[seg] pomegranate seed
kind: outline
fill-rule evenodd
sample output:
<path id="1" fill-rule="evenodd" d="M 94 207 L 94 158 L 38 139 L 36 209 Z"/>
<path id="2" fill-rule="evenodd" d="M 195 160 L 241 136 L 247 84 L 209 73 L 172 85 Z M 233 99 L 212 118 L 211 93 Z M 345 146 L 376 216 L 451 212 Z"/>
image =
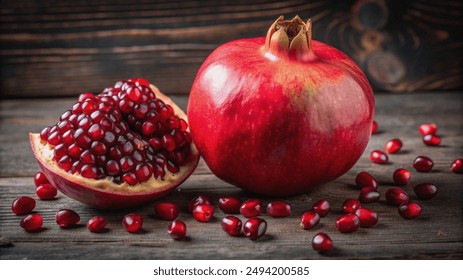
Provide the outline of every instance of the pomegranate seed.
<path id="1" fill-rule="evenodd" d="M 409 197 L 407 193 L 402 189 L 398 187 L 392 187 L 387 190 L 385 194 L 386 201 L 390 204 L 395 205 L 400 205 L 409 201 Z"/>
<path id="2" fill-rule="evenodd" d="M 241 220 L 238 218 L 234 216 L 225 216 L 221 221 L 221 226 L 224 231 L 228 234 L 232 236 L 239 236 L 241 232 L 242 224 Z"/>
<path id="3" fill-rule="evenodd" d="M 140 231 L 143 225 L 143 219 L 141 215 L 133 213 L 129 213 L 123 217 L 122 223 L 125 228 L 127 232 L 132 233 L 136 233 Z"/>
<path id="4" fill-rule="evenodd" d="M 50 127 L 46 127 L 41 131 L 40 136 L 41 140 L 46 142 L 48 139 L 49 135 Z"/>
<path id="5" fill-rule="evenodd" d="M 371 152 L 370 157 L 371 161 L 374 163 L 381 164 L 385 164 L 388 162 L 388 158 L 387 154 L 379 150 L 375 150 Z"/>
<path id="6" fill-rule="evenodd" d="M 393 181 L 395 185 L 404 186 L 408 184 L 410 182 L 411 178 L 411 173 L 409 170 L 402 168 L 398 168 L 400 169 L 395 170 L 393 174 Z"/>
<path id="7" fill-rule="evenodd" d="M 91 179 L 96 179 L 98 176 L 97 172 L 98 172 L 96 167 L 92 165 L 86 164 L 87 165 L 83 165 L 80 173 L 83 177 Z"/>
<path id="8" fill-rule="evenodd" d="M 361 204 L 359 200 L 350 198 L 351 199 L 346 199 L 343 203 L 342 207 L 343 213 L 347 214 L 354 213 L 357 209 L 361 208 Z"/>
<path id="9" fill-rule="evenodd" d="M 372 134 L 376 134 L 378 130 L 378 126 L 377 122 L 373 120 L 372 125 L 371 135 Z"/>
<path id="10" fill-rule="evenodd" d="M 55 218 L 56 222 L 60 227 L 65 228 L 74 226 L 78 224 L 80 220 L 80 216 L 74 211 L 69 209 L 61 209 L 56 213 Z"/>
<path id="11" fill-rule="evenodd" d="M 167 230 L 171 237 L 175 239 L 181 239 L 185 237 L 187 232 L 187 228 L 185 223 L 183 221 L 179 220 L 175 220 L 171 222 L 170 222 L 167 228 Z"/>
<path id="12" fill-rule="evenodd" d="M 162 202 L 155 205 L 154 210 L 157 217 L 164 220 L 170 220 L 170 221 L 174 220 L 178 217 L 179 211 L 178 207 L 175 203 L 169 202 Z"/>
<path id="13" fill-rule="evenodd" d="M 214 212 L 214 208 L 211 204 L 205 203 L 201 204 L 199 204 L 194 207 L 193 212 L 193 216 L 197 221 L 202 222 L 209 222 L 213 216 Z"/>
<path id="14" fill-rule="evenodd" d="M 34 177 L 34 183 L 36 187 L 38 187 L 43 184 L 48 184 L 50 183 L 43 172 L 37 172 Z"/>
<path id="15" fill-rule="evenodd" d="M 433 123 L 431 124 L 424 124 L 420 125 L 418 129 L 420 134 L 424 136 L 429 134 L 433 135 L 437 133 L 437 125 Z"/>
<path id="16" fill-rule="evenodd" d="M 455 173 L 463 174 L 463 159 L 456 159 L 452 164 L 450 170 Z"/>
<path id="17" fill-rule="evenodd" d="M 340 217 L 336 220 L 336 228 L 342 233 L 350 233 L 355 231 L 359 228 L 360 222 L 360 221 L 357 215 L 353 214 L 347 214 Z"/>
<path id="18" fill-rule="evenodd" d="M 213 205 L 211 204 L 213 204 L 211 199 L 208 196 L 204 195 L 198 195 L 196 196 L 190 200 L 188 207 L 188 209 L 191 213 L 193 211 L 194 207 L 200 204 L 204 204 L 205 203 Z"/>
<path id="19" fill-rule="evenodd" d="M 418 203 L 414 202 L 408 202 L 403 204 L 398 207 L 398 211 L 401 216 L 406 219 L 413 219 L 417 217 L 421 214 L 422 209 L 420 205 Z"/>
<path id="20" fill-rule="evenodd" d="M 425 156 L 418 156 L 414 161 L 413 163 L 413 167 L 419 172 L 428 172 L 432 170 L 434 164 L 432 160 L 429 158 Z"/>
<path id="21" fill-rule="evenodd" d="M 356 184 L 359 188 L 370 187 L 376 189 L 378 188 L 378 184 L 375 178 L 370 174 L 367 172 L 363 171 L 359 173 L 358 173 L 355 179 Z"/>
<path id="22" fill-rule="evenodd" d="M 355 211 L 355 215 L 359 218 L 360 223 L 360 227 L 366 228 L 371 227 L 377 224 L 378 220 L 378 216 L 376 212 L 367 208 L 360 208 Z"/>
<path id="23" fill-rule="evenodd" d="M 242 215 L 247 218 L 254 217 L 260 215 L 262 211 L 262 201 L 259 199 L 250 199 L 246 201 L 241 205 L 240 210 L 241 215 Z"/>
<path id="24" fill-rule="evenodd" d="M 326 234 L 321 232 L 319 232 L 313 237 L 312 242 L 312 248 L 316 251 L 320 253 L 326 253 L 330 251 L 332 249 L 333 245 L 331 238 Z"/>
<path id="25" fill-rule="evenodd" d="M 243 229 L 243 234 L 248 238 L 253 241 L 254 241 L 260 238 L 265 234 L 267 227 L 267 222 L 264 220 L 260 218 L 256 217 L 248 219 L 244 224 Z"/>
<path id="26" fill-rule="evenodd" d="M 423 136 L 423 143 L 428 146 L 439 146 L 441 143 L 441 138 L 438 136 L 430 134 Z"/>
<path id="27" fill-rule="evenodd" d="M 394 154 L 398 152 L 402 149 L 403 144 L 401 140 L 397 138 L 393 139 L 392 139 L 386 142 L 385 147 L 385 151 L 390 154 Z"/>
<path id="28" fill-rule="evenodd" d="M 242 201 L 238 198 L 234 196 L 229 195 L 227 196 L 221 197 L 218 202 L 218 205 L 221 210 L 225 213 L 230 214 L 236 214 L 240 213 L 240 208 L 242 204 Z"/>
<path id="29" fill-rule="evenodd" d="M 274 217 L 286 217 L 290 215 L 292 210 L 290 204 L 284 201 L 278 200 L 272 200 L 267 206 L 266 211 L 269 216 Z"/>
<path id="30" fill-rule="evenodd" d="M 90 232 L 96 233 L 100 233 L 104 231 L 107 224 L 107 220 L 102 216 L 95 216 L 90 219 L 87 224 L 87 227 Z"/>
<path id="31" fill-rule="evenodd" d="M 320 217 L 324 217 L 329 213 L 330 209 L 330 203 L 325 199 L 321 199 L 313 204 L 312 209 L 314 211 L 319 214 Z"/>
<path id="32" fill-rule="evenodd" d="M 30 214 L 22 219 L 20 222 L 20 226 L 25 230 L 29 232 L 33 232 L 38 231 L 42 228 L 43 222 L 42 216 L 39 214 Z"/>
<path id="33" fill-rule="evenodd" d="M 53 185 L 49 184 L 42 184 L 36 189 L 36 193 L 37 197 L 41 200 L 51 200 L 55 198 L 57 194 L 57 190 Z"/>
<path id="34" fill-rule="evenodd" d="M 29 213 L 34 209 L 36 205 L 36 201 L 33 198 L 25 196 L 23 196 L 18 198 L 13 201 L 11 209 L 14 214 L 17 215 L 21 215 Z"/>
<path id="35" fill-rule="evenodd" d="M 422 200 L 429 200 L 433 198 L 437 195 L 438 191 L 437 187 L 435 185 L 427 183 L 421 183 L 423 184 L 419 184 L 414 187 L 414 191 L 418 198 Z"/>
<path id="36" fill-rule="evenodd" d="M 359 201 L 362 203 L 373 203 L 379 201 L 380 197 L 380 193 L 378 191 L 371 187 L 366 187 L 361 189 L 359 196 Z"/>
<path id="37" fill-rule="evenodd" d="M 312 229 L 313 228 L 319 223 L 320 219 L 320 215 L 316 212 L 313 210 L 312 210 L 304 212 L 301 216 L 300 225 L 300 227 L 306 230 Z"/>

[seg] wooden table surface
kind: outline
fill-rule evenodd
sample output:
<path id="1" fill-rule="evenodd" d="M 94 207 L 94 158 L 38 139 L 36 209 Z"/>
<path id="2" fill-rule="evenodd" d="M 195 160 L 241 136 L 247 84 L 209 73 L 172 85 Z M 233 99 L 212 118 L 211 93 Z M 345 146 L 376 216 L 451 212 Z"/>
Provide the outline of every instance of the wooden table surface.
<path id="1" fill-rule="evenodd" d="M 192 176 L 174 192 L 161 200 L 177 202 L 182 208 L 180 217 L 188 226 L 188 240 L 178 241 L 171 239 L 166 232 L 167 222 L 153 218 L 153 203 L 137 208 L 111 212 L 92 209 L 60 194 L 54 201 L 37 201 L 36 211 L 44 217 L 44 230 L 37 233 L 27 233 L 18 225 L 21 217 L 13 215 L 10 208 L 13 200 L 22 195 L 34 196 L 33 176 L 39 169 L 28 144 L 28 131 L 39 132 L 42 127 L 54 123 L 62 112 L 73 104 L 74 99 L 42 99 L 0 100 L 0 259 L 273 259 L 412 259 L 430 258 L 463 259 L 463 225 L 462 221 L 463 175 L 451 173 L 448 168 L 454 159 L 463 157 L 463 93 L 436 92 L 432 93 L 390 94 L 376 94 L 376 119 L 379 124 L 379 133 L 373 136 L 363 156 L 348 173 L 313 193 L 287 198 L 293 207 L 293 214 L 287 218 L 272 218 L 262 214 L 268 223 L 267 235 L 257 243 L 243 238 L 227 236 L 220 228 L 220 219 L 225 215 L 216 207 L 215 219 L 208 223 L 197 223 L 185 209 L 188 199 L 197 194 L 210 195 L 216 203 L 221 195 L 232 194 L 245 198 L 252 196 L 214 177 L 202 161 Z M 422 215 L 414 220 L 405 220 L 398 215 L 396 207 L 387 205 L 384 201 L 384 192 L 392 183 L 392 172 L 399 167 L 411 168 L 412 161 L 419 154 L 430 156 L 436 164 L 431 173 L 418 173 L 412 169 L 412 183 L 404 188 L 413 200 L 417 199 L 411 188 L 416 184 L 426 182 L 434 183 L 439 189 L 439 195 L 433 200 L 420 202 L 423 207 Z M 381 202 L 366 206 L 377 211 L 379 215 L 379 223 L 373 228 L 361 229 L 351 234 L 340 234 L 335 228 L 335 220 L 341 213 L 341 205 L 344 199 L 358 196 L 358 190 L 353 184 L 355 175 L 362 170 L 368 171 L 380 181 Z M 314 230 L 304 231 L 299 226 L 300 214 L 309 209 L 313 202 L 323 198 L 329 199 L 333 210 Z M 390 163 L 386 165 L 372 164 L 368 158 L 369 152 L 375 149 L 383 149 L 385 141 L 399 136 L 404 142 L 404 150 L 399 154 L 390 156 Z M 417 130 L 420 123 L 436 122 L 443 141 L 441 147 L 428 147 L 423 144 Z M 61 229 L 54 223 L 54 213 L 61 208 L 72 208 L 81 215 L 81 225 L 72 229 Z M 121 219 L 127 212 L 141 212 L 145 219 L 142 234 L 132 234 L 125 232 L 121 225 Z M 333 240 L 335 248 L 329 255 L 320 255 L 311 249 L 310 240 L 318 231 L 326 232 Z M 109 232 L 100 234 L 90 233 L 84 225 L 94 214 L 107 216 Z M 187 101 L 186 97 L 173 98 L 185 109 Z M 264 202 L 269 202 L 269 198 L 263 197 Z"/>

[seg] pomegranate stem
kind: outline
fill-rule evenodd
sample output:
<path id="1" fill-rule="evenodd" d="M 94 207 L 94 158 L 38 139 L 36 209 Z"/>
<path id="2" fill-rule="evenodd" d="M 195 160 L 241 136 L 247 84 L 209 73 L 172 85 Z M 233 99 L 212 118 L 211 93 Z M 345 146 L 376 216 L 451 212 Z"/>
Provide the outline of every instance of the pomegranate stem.
<path id="1" fill-rule="evenodd" d="M 310 19 L 305 23 L 299 16 L 295 16 L 292 20 L 284 20 L 284 16 L 280 16 L 270 27 L 267 33 L 265 45 L 263 49 L 266 54 L 270 54 L 274 57 L 283 58 L 281 57 L 286 57 L 300 61 L 306 62 L 313 61 L 316 57 L 313 52 L 311 47 L 312 33 L 312 23 Z"/>

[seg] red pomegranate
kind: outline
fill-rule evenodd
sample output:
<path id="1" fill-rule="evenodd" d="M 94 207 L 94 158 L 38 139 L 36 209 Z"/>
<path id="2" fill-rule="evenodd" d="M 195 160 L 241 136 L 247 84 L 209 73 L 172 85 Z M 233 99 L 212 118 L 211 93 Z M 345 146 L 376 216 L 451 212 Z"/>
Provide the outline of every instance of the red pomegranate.
<path id="1" fill-rule="evenodd" d="M 185 180 L 194 171 L 199 159 L 198 151 L 192 142 L 184 112 L 156 88 L 144 79 L 139 78 L 118 82 L 96 96 L 90 93 L 82 94 L 71 110 L 65 111 L 55 125 L 46 128 L 39 134 L 30 133 L 30 142 L 35 156 L 41 168 L 52 185 L 66 195 L 93 207 L 110 209 L 130 207 L 145 203 L 169 193 Z"/>
<path id="2" fill-rule="evenodd" d="M 342 52 L 332 47 L 312 39 L 311 21 L 304 23 L 298 16 L 289 21 L 280 17 L 271 25 L 266 37 L 237 40 L 222 45 L 212 52 L 202 65 L 192 86 L 188 107 L 188 115 L 193 139 L 205 161 L 214 174 L 226 181 L 251 192 L 268 195 L 283 196 L 304 193 L 344 174 L 355 164 L 365 149 L 371 134 L 374 109 L 374 98 L 370 85 L 360 68 Z"/>

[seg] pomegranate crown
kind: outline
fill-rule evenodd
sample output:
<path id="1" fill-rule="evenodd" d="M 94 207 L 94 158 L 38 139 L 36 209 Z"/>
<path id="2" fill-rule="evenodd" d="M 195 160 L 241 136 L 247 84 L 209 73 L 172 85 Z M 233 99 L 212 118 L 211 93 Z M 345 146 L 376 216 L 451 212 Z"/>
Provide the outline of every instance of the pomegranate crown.
<path id="1" fill-rule="evenodd" d="M 270 27 L 266 36 L 266 40 L 264 48 L 264 52 L 273 54 L 278 57 L 284 56 L 301 61 L 312 61 L 315 57 L 312 51 L 311 45 L 312 35 L 312 23 L 310 18 L 306 23 L 297 15 L 292 20 L 284 20 L 284 16 L 280 16 Z"/>

